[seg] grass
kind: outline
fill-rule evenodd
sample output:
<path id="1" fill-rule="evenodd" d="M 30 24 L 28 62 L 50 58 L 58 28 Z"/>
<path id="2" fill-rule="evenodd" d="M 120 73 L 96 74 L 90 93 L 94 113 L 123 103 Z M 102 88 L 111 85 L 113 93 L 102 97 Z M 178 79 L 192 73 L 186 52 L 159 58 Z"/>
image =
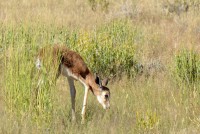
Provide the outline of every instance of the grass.
<path id="1" fill-rule="evenodd" d="M 176 55 L 175 59 L 176 73 L 174 74 L 177 74 L 180 80 L 181 80 L 189 85 L 198 82 L 199 78 L 199 57 L 198 53 L 197 53 L 193 50 L 181 50 L 183 51 L 177 54 L 179 55 Z"/>
<path id="2" fill-rule="evenodd" d="M 0 129 L 0 133 L 115 133 L 199 133 L 200 129 L 199 106 L 200 102 L 199 85 L 199 26 L 198 1 L 187 1 L 189 8 L 188 12 L 184 10 L 165 13 L 165 10 L 171 6 L 179 10 L 178 6 L 185 2 L 179 1 L 168 3 L 154 0 L 130 1 L 123 2 L 119 1 L 90 0 L 86 1 L 49 1 L 45 0 L 41 1 L 37 0 L 31 1 L 6 1 L 2 0 L 0 6 L 0 32 L 0 64 L 1 68 L 0 73 L 0 112 L 1 116 Z M 68 86 L 66 78 L 60 77 L 55 85 L 53 80 L 55 72 L 48 64 L 43 70 L 42 75 L 44 83 L 37 91 L 36 88 L 39 75 L 35 67 L 35 57 L 39 49 L 44 46 L 50 46 L 54 44 L 63 44 L 71 49 L 80 53 L 89 67 L 93 72 L 97 72 L 103 77 L 108 76 L 112 79 L 108 85 L 111 91 L 111 110 L 104 111 L 95 98 L 90 92 L 86 116 L 88 117 L 85 124 L 81 126 L 81 111 L 84 91 L 82 85 L 78 82 L 75 83 L 77 88 L 76 107 L 77 123 L 71 123 L 71 106 Z M 50 56 L 48 61 L 52 61 Z"/>

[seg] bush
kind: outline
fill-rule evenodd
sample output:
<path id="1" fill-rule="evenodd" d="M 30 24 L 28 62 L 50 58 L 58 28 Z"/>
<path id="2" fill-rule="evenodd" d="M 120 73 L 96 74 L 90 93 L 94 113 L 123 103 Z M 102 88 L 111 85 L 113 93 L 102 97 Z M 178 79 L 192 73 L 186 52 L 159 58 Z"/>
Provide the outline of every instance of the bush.
<path id="1" fill-rule="evenodd" d="M 130 77 L 134 77 L 137 73 L 139 69 L 138 68 L 137 64 L 138 64 L 136 59 L 135 52 L 136 49 L 135 40 L 138 40 L 138 36 L 140 36 L 140 33 L 138 29 L 130 26 L 127 22 L 116 21 L 106 25 L 105 26 L 91 32 L 82 32 L 76 33 L 76 39 L 75 43 L 70 43 L 71 45 L 69 47 L 74 50 L 80 53 L 83 57 L 91 70 L 103 76 L 117 76 L 119 77 L 124 73 Z M 72 40 L 75 38 L 71 39 Z"/>

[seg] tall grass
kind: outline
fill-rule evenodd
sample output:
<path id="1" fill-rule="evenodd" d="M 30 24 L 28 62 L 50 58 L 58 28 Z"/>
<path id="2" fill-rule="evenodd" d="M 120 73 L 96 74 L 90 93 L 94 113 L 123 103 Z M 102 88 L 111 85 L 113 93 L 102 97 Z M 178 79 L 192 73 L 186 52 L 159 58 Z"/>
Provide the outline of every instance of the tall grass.
<path id="1" fill-rule="evenodd" d="M 135 47 L 134 43 L 135 37 L 136 28 L 132 27 L 127 22 L 119 21 L 110 23 L 104 27 L 90 32 L 74 31 L 70 32 L 66 27 L 62 27 L 62 28 L 51 25 L 51 29 L 50 27 L 38 24 L 36 28 L 29 25 L 21 25 L 18 27 L 11 25 L 7 27 L 2 27 L 1 31 L 5 31 L 2 35 L 1 41 L 5 54 L 4 62 L 6 70 L 5 71 L 5 84 L 4 88 L 7 112 L 19 119 L 28 116 L 37 123 L 50 125 L 54 118 L 54 114 L 60 111 L 56 108 L 58 96 L 55 87 L 55 77 L 57 68 L 52 68 L 52 61 L 53 57 L 47 53 L 45 63 L 43 63 L 44 67 L 39 71 L 36 69 L 35 65 L 37 53 L 44 45 L 50 47 L 55 42 L 65 44 L 71 49 L 80 53 L 83 57 L 91 70 L 98 73 L 102 76 L 116 76 L 121 77 L 122 73 L 130 76 L 134 76 L 138 73 L 134 70 L 137 63 L 135 56 Z M 43 83 L 38 87 L 38 82 L 42 79 Z M 49 46 L 45 44 L 49 42 Z"/>
<path id="2" fill-rule="evenodd" d="M 0 64 L 1 68 L 0 105 L 1 120 L 0 125 L 0 133 L 200 133 L 199 102 L 199 53 L 198 49 L 199 39 L 199 17 L 198 10 L 192 6 L 198 6 L 199 1 L 188 1 L 189 6 L 189 10 L 178 14 L 174 13 L 166 14 L 164 12 L 165 1 L 149 0 L 135 1 L 108 1 L 87 1 L 57 1 L 53 0 L 49 1 L 26 1 L 2 1 L 0 5 L 0 22 Z M 108 86 L 111 91 L 111 109 L 107 111 L 103 110 L 91 93 L 89 95 L 86 117 L 87 119 L 84 125 L 80 125 L 81 117 L 81 110 L 84 91 L 81 85 L 77 81 L 75 84 L 77 89 L 76 106 L 77 123 L 71 123 L 71 113 L 70 94 L 68 88 L 67 80 L 61 76 L 55 84 L 54 78 L 57 70 L 51 66 L 52 56 L 48 59 L 45 66 L 39 72 L 35 66 L 35 61 L 38 50 L 44 46 L 50 47 L 55 44 L 62 44 L 75 51 L 79 52 L 91 70 L 100 74 L 101 77 L 108 76 L 112 79 Z M 171 6 L 178 9 L 181 4 L 175 4 L 184 2 L 170 2 L 167 8 Z M 38 88 L 37 84 L 41 78 L 43 82 Z M 165 67 L 164 71 L 159 71 L 159 66 Z M 92 9 L 92 4 L 96 4 L 96 11 Z M 146 77 L 145 71 L 149 71 L 150 77 Z M 115 80 L 113 77 L 120 78 Z"/>
<path id="3" fill-rule="evenodd" d="M 199 68 L 199 62 L 200 64 L 199 58 L 199 54 L 193 50 L 184 50 L 180 52 L 175 56 L 175 73 L 178 77 L 179 80 L 181 80 L 181 82 L 184 82 L 188 84 L 194 84 L 199 81 L 200 76 L 199 71 L 200 71 Z"/>

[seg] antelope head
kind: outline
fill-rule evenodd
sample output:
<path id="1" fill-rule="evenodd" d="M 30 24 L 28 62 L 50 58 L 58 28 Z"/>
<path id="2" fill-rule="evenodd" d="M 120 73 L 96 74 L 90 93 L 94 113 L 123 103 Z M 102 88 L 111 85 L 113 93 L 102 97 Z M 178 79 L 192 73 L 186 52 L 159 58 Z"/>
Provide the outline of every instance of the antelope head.
<path id="1" fill-rule="evenodd" d="M 99 87 L 100 94 L 98 96 L 97 94 L 97 99 L 99 103 L 103 106 L 104 109 L 109 109 L 110 107 L 110 93 L 109 88 L 106 87 L 107 83 L 108 85 L 108 80 L 107 78 L 102 81 L 101 81 L 99 77 L 97 76 L 95 80 L 96 83 Z"/>

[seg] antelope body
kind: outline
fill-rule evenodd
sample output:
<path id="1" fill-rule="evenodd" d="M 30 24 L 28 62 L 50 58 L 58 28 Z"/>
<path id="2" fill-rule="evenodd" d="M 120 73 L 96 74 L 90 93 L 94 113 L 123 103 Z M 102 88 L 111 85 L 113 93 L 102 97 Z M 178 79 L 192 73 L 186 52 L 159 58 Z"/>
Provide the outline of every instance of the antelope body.
<path id="1" fill-rule="evenodd" d="M 85 91 L 83 102 L 82 113 L 81 111 L 82 117 L 82 123 L 83 123 L 85 119 L 86 107 L 87 103 L 88 91 L 91 90 L 93 94 L 97 97 L 98 102 L 102 105 L 104 109 L 108 109 L 110 106 L 110 101 L 109 103 L 110 96 L 110 92 L 108 88 L 106 86 L 108 82 L 108 80 L 101 81 L 98 76 L 96 78 L 88 68 L 82 57 L 77 53 L 73 51 L 70 50 L 64 46 L 54 45 L 56 46 L 42 48 L 39 52 L 36 63 L 36 67 L 39 69 L 43 68 L 43 64 L 47 61 L 46 58 L 50 56 L 53 57 L 49 60 L 51 60 L 51 67 L 56 70 L 57 68 L 56 73 L 57 71 L 56 78 L 58 78 L 60 74 L 61 74 L 67 78 L 69 85 L 71 98 L 72 110 L 72 120 L 75 120 L 75 102 L 76 90 L 74 84 L 74 80 L 78 80 L 79 81 L 84 85 Z"/>

